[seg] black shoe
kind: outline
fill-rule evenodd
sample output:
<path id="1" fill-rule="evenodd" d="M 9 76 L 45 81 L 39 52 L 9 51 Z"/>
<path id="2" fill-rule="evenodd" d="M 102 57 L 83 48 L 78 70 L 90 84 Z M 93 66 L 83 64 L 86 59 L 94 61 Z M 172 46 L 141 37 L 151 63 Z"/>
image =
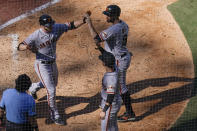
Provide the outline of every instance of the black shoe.
<path id="1" fill-rule="evenodd" d="M 60 125 L 65 125 L 65 121 L 60 118 L 56 119 L 53 120 L 55 124 Z"/>
<path id="2" fill-rule="evenodd" d="M 129 115 L 129 114 L 125 112 L 124 114 L 118 117 L 117 121 L 120 122 L 124 122 L 135 121 L 136 119 L 136 118 L 135 114 Z"/>
<path id="3" fill-rule="evenodd" d="M 30 92 L 30 95 L 36 100 L 38 98 L 36 92 Z"/>

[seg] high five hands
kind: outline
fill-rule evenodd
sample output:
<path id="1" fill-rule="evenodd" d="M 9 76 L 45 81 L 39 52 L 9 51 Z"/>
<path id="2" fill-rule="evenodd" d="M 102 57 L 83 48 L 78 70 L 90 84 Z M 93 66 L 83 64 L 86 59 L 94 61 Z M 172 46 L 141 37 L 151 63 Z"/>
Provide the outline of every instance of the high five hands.
<path id="1" fill-rule="evenodd" d="M 91 11 L 87 11 L 84 16 L 84 20 L 86 23 L 90 23 L 91 21 L 90 17 L 91 13 Z"/>

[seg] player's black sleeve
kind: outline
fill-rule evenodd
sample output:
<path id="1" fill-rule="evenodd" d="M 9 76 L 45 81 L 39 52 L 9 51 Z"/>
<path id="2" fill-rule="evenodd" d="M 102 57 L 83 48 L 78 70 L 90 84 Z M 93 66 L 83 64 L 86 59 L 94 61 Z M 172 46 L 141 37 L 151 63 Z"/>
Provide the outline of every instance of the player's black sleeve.
<path id="1" fill-rule="evenodd" d="M 74 21 L 72 21 L 71 23 L 70 21 L 70 25 L 69 29 L 71 30 L 76 29 L 75 24 L 74 26 Z"/>
<path id="2" fill-rule="evenodd" d="M 107 110 L 111 105 L 113 101 L 115 94 L 108 94 L 107 97 L 106 103 L 103 109 L 103 112 L 106 112 Z"/>
<path id="3" fill-rule="evenodd" d="M 98 48 L 101 53 L 106 52 L 101 46 L 98 46 Z"/>

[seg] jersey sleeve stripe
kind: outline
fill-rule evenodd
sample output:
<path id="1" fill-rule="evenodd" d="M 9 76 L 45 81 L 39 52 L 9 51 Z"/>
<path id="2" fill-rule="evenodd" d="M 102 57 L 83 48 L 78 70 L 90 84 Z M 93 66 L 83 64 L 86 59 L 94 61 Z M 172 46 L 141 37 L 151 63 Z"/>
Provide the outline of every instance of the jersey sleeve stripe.
<path id="1" fill-rule="evenodd" d="M 108 94 L 116 94 L 113 92 L 105 92 Z"/>
<path id="2" fill-rule="evenodd" d="M 23 40 L 23 44 L 26 45 L 27 45 L 27 49 L 31 49 L 31 46 L 29 45 L 24 41 Z"/>
<path id="3" fill-rule="evenodd" d="M 102 41 L 104 41 L 104 40 L 101 35 L 100 33 L 99 36 Z"/>
<path id="4" fill-rule="evenodd" d="M 29 45 L 24 41 L 23 41 L 24 45 Z"/>

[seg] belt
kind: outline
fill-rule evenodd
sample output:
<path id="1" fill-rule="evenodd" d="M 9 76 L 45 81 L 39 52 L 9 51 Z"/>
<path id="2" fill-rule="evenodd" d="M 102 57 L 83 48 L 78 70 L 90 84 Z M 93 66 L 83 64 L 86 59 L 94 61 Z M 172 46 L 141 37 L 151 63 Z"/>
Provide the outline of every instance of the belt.
<path id="1" fill-rule="evenodd" d="M 41 61 L 41 64 L 52 64 L 56 61 Z"/>
<path id="2" fill-rule="evenodd" d="M 8 120 L 7 121 L 7 122 L 13 125 L 24 126 L 30 124 L 28 122 L 22 123 L 20 124 L 12 122 Z"/>

